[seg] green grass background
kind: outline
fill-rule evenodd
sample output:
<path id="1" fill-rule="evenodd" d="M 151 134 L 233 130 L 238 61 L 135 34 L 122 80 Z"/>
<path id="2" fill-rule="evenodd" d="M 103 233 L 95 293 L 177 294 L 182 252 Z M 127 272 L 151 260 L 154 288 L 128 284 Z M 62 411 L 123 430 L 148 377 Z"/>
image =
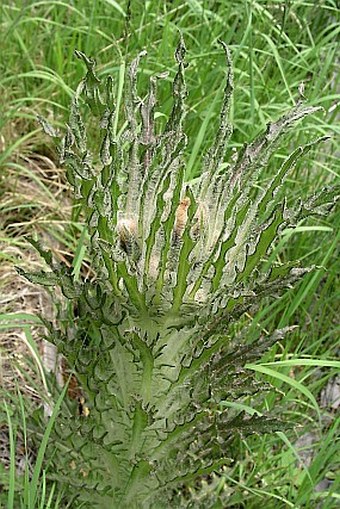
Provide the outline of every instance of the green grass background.
<path id="1" fill-rule="evenodd" d="M 286 138 L 285 146 L 275 155 L 268 168 L 268 175 L 291 148 L 324 134 L 331 134 L 333 139 L 308 155 L 296 168 L 287 183 L 289 200 L 293 202 L 319 190 L 322 186 L 339 178 L 339 113 L 340 87 L 339 68 L 340 14 L 336 1 L 260 1 L 232 0 L 143 1 L 85 0 L 61 1 L 5 0 L 1 3 L 0 82 L 2 109 L 0 116 L 1 142 L 0 164 L 1 232 L 2 264 L 16 263 L 18 254 L 9 248 L 16 247 L 23 257 L 27 248 L 22 235 L 35 229 L 39 235 L 47 234 L 58 243 L 60 256 L 69 257 L 77 250 L 77 230 L 82 226 L 74 222 L 63 175 L 56 166 L 42 172 L 38 162 L 57 161 L 50 143 L 40 131 L 34 118 L 38 114 L 45 116 L 57 127 L 67 122 L 69 100 L 85 69 L 73 55 L 76 48 L 97 59 L 99 75 L 112 74 L 118 90 L 121 83 L 125 64 L 145 48 L 148 52 L 141 65 L 139 94 L 145 94 L 148 76 L 167 70 L 170 76 L 160 86 L 157 110 L 160 125 L 169 112 L 171 105 L 170 82 L 175 72 L 174 51 L 181 31 L 184 36 L 188 51 L 187 85 L 189 90 L 186 126 L 189 142 L 187 149 L 187 179 L 192 179 L 201 171 L 201 155 L 210 144 L 216 132 L 225 69 L 224 56 L 217 42 L 220 38 L 229 45 L 234 62 L 235 88 L 231 117 L 235 129 L 231 147 L 237 147 L 264 129 L 266 123 L 289 109 L 299 97 L 298 87 L 304 81 L 307 103 L 323 106 L 325 111 L 306 120 Z M 271 351 L 259 366 L 250 366 L 269 379 L 278 390 L 265 396 L 258 411 L 264 411 L 278 405 L 284 408 L 286 416 L 300 425 L 288 434 L 235 439 L 233 454 L 236 460 L 214 489 L 230 489 L 230 507 L 256 509 L 262 502 L 266 507 L 329 508 L 338 507 L 340 497 L 336 439 L 339 421 L 330 409 L 320 408 L 320 394 L 338 370 L 339 334 L 339 211 L 328 218 L 303 223 L 294 232 L 281 236 L 274 255 L 281 259 L 298 258 L 306 265 L 316 265 L 317 269 L 306 276 L 301 284 L 278 301 L 263 307 L 253 320 L 253 329 L 270 330 L 278 326 L 297 324 L 299 328 L 282 346 Z M 296 443 L 298 436 L 308 432 L 315 437 L 312 446 L 313 457 L 309 465 L 301 466 L 299 459 L 304 453 Z M 43 479 L 37 480 L 41 507 L 58 507 L 58 487 L 48 496 Z M 332 482 L 318 490 L 316 486 L 326 478 Z M 10 317 L 8 307 L 2 316 Z M 6 508 L 7 499 L 0 500 Z M 7 320 L 6 328 L 14 325 Z"/>

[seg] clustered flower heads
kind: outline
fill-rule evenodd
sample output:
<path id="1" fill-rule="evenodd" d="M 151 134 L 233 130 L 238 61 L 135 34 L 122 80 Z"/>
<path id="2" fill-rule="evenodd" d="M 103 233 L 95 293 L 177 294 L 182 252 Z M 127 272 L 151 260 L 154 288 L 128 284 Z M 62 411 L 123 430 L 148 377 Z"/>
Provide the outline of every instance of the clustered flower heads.
<path id="1" fill-rule="evenodd" d="M 83 489 L 67 495 L 86 502 L 86 489 L 91 492 L 91 505 L 125 508 L 143 507 L 159 509 L 182 503 L 181 486 L 220 469 L 229 462 L 228 447 L 236 433 L 257 433 L 285 429 L 281 418 L 254 415 L 250 417 L 236 408 L 221 411 L 220 400 L 239 402 L 269 388 L 245 368 L 246 363 L 258 358 L 277 341 L 282 340 L 291 327 L 276 331 L 266 337 L 256 336 L 250 345 L 246 340 L 248 322 L 246 312 L 257 307 L 263 299 L 279 295 L 309 271 L 293 263 L 268 265 L 267 258 L 273 242 L 283 228 L 294 225 L 311 214 L 329 213 L 337 193 L 334 188 L 325 188 L 316 195 L 290 209 L 280 195 L 284 180 L 300 158 L 327 137 L 320 138 L 303 147 L 297 147 L 261 186 L 255 185 L 286 132 L 297 122 L 318 109 L 298 102 L 293 109 L 268 126 L 265 131 L 235 154 L 227 147 L 233 132 L 228 118 L 233 86 L 233 75 L 229 50 L 223 42 L 227 68 L 219 125 L 212 145 L 202 162 L 201 175 L 193 182 L 185 182 L 187 140 L 184 129 L 186 91 L 185 78 L 185 47 L 182 38 L 175 52 L 177 70 L 173 83 L 173 106 L 163 131 L 156 133 L 155 116 L 157 83 L 165 74 L 150 77 L 148 93 L 141 99 L 137 87 L 137 72 L 142 53 L 132 62 L 126 73 L 123 95 L 124 112 L 114 104 L 115 84 L 110 76 L 103 85 L 94 70 L 95 62 L 79 51 L 77 55 L 87 66 L 87 74 L 78 86 L 70 108 L 69 124 L 63 137 L 41 118 L 45 132 L 56 139 L 61 161 L 80 205 L 90 238 L 88 256 L 95 277 L 78 280 L 67 266 L 54 262 L 52 254 L 30 239 L 51 270 L 34 273 L 19 272 L 31 281 L 50 286 L 60 286 L 66 301 L 64 313 L 59 305 L 57 325 L 45 321 L 49 340 L 57 346 L 81 382 L 88 411 L 85 417 L 71 416 L 67 402 L 57 422 L 54 441 L 48 445 L 58 479 L 66 448 L 76 467 L 67 478 L 68 485 Z M 91 149 L 83 118 L 87 103 L 102 133 L 98 154 Z"/>

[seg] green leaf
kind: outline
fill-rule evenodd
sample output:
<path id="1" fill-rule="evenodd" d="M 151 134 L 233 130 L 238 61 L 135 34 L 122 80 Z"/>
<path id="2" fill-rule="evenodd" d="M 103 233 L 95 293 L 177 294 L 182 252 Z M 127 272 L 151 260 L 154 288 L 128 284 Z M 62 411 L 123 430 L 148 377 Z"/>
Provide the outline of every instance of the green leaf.
<path id="1" fill-rule="evenodd" d="M 101 96 L 99 87 L 100 83 L 100 80 L 95 73 L 94 69 L 96 64 L 95 60 L 86 56 L 86 54 L 76 49 L 75 53 L 76 57 L 83 61 L 85 64 L 87 69 L 87 73 L 81 85 L 80 91 L 85 94 L 85 100 L 91 109 L 92 113 L 96 116 L 102 117 L 105 111 L 105 104 Z"/>
<path id="2" fill-rule="evenodd" d="M 53 256 L 51 251 L 50 250 L 46 250 L 42 247 L 40 242 L 28 236 L 26 239 L 36 250 L 48 265 L 52 268 L 53 268 Z"/>
<path id="3" fill-rule="evenodd" d="M 284 221 L 284 207 L 280 206 L 274 213 L 271 219 L 261 229 L 261 231 L 258 237 L 254 242 L 254 244 L 248 249 L 252 249 L 253 253 L 247 256 L 244 270 L 239 273 L 236 279 L 237 282 L 242 281 L 248 277 L 259 264 L 260 261 L 267 252 L 268 249 L 277 235 L 278 228 Z"/>
<path id="4" fill-rule="evenodd" d="M 285 383 L 305 396 L 312 404 L 320 420 L 320 411 L 319 406 L 315 398 L 308 388 L 296 379 L 287 376 L 275 370 L 265 366 L 252 364 L 247 364 L 246 367 L 259 373 L 262 373 L 272 377 Z"/>
<path id="5" fill-rule="evenodd" d="M 59 136 L 59 132 L 45 119 L 39 115 L 37 115 L 37 119 L 43 130 L 47 135 L 53 138 L 58 138 Z"/>
<path id="6" fill-rule="evenodd" d="M 46 286 L 53 286 L 58 285 L 60 281 L 60 277 L 53 272 L 38 271 L 36 272 L 27 272 L 23 270 L 23 269 L 19 267 L 15 267 L 18 274 L 24 277 L 32 283 L 41 285 Z"/>
<path id="7" fill-rule="evenodd" d="M 194 196 L 190 188 L 187 188 L 186 194 L 189 200 L 189 205 L 187 213 L 187 218 L 182 238 L 179 240 L 180 244 L 180 248 L 176 270 L 176 283 L 173 292 L 173 298 L 172 309 L 175 313 L 178 312 L 183 301 L 184 296 L 188 286 L 187 279 L 191 266 L 190 259 L 190 255 L 195 245 L 195 241 L 192 237 L 192 230 L 193 218 L 197 210 L 198 205 L 197 204 Z"/>

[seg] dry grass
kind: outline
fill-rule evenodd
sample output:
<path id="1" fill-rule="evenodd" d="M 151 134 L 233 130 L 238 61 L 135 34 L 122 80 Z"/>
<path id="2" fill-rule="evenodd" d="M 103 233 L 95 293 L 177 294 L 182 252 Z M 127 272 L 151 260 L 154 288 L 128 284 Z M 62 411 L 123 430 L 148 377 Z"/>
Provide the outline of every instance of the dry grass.
<path id="1" fill-rule="evenodd" d="M 9 154 L 3 164 L 0 187 L 1 191 L 0 248 L 2 261 L 0 267 L 0 303 L 2 315 L 9 315 L 3 322 L 4 327 L 1 331 L 0 364 L 0 384 L 6 393 L 15 395 L 18 390 L 35 406 L 46 405 L 47 388 L 45 376 L 41 368 L 42 363 L 47 370 L 56 369 L 57 364 L 55 349 L 41 339 L 41 328 L 30 325 L 29 329 L 15 327 L 11 315 L 19 313 L 25 313 L 33 315 L 42 314 L 47 317 L 53 315 L 50 295 L 44 288 L 31 284 L 18 275 L 15 269 L 16 264 L 31 270 L 41 270 L 41 260 L 22 237 L 33 232 L 53 247 L 56 257 L 64 260 L 68 253 L 60 239 L 56 238 L 55 232 L 63 229 L 70 216 L 71 206 L 63 173 L 54 162 L 54 155 L 41 140 L 41 134 L 36 135 L 21 143 L 23 132 L 29 127 L 21 122 L 8 123 L 0 141 L 2 152 Z M 0 450 L 2 463 L 7 470 L 10 460 L 9 437 L 7 427 L 0 426 Z M 23 438 L 18 435 L 16 445 L 16 470 L 18 475 L 23 472 L 26 459 Z M 37 350 L 31 347 L 30 336 L 34 340 Z M 17 148 L 12 150 L 17 143 Z"/>

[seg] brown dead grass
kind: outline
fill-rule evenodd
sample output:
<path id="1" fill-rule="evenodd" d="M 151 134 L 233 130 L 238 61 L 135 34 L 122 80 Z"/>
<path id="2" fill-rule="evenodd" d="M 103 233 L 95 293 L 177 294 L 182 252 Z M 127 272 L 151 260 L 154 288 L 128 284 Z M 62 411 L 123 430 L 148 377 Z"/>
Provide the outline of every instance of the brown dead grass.
<path id="1" fill-rule="evenodd" d="M 2 165 L 0 181 L 0 261 L 0 303 L 1 313 L 28 313 L 33 315 L 40 313 L 47 317 L 52 317 L 52 306 L 49 294 L 44 288 L 33 285 L 18 275 L 15 269 L 16 264 L 27 270 L 38 270 L 43 267 L 38 255 L 24 239 L 25 234 L 35 235 L 52 248 L 57 258 L 64 259 L 68 251 L 60 240 L 64 225 L 70 218 L 71 202 L 64 173 L 55 162 L 53 152 L 45 142 L 43 135 L 29 137 L 25 142 L 18 144 L 17 149 L 8 151 L 8 157 Z M 14 396 L 18 390 L 34 405 L 41 406 L 46 398 L 46 392 L 34 353 L 30 347 L 24 329 L 13 326 L 13 321 L 9 318 L 8 322 L 9 327 L 0 331 L 0 385 L 3 391 Z M 17 142 L 28 126 L 23 122 L 9 124 L 0 138 L 0 144 L 3 152 Z M 9 462 L 9 447 L 7 427 L 6 423 L 0 423 L 0 451 L 2 463 L 8 468 Z M 44 357 L 44 343 L 41 337 L 42 329 L 30 325 L 29 329 L 37 345 L 42 358 Z M 16 446 L 17 470 L 21 472 L 24 459 L 24 447 L 19 435 Z"/>

